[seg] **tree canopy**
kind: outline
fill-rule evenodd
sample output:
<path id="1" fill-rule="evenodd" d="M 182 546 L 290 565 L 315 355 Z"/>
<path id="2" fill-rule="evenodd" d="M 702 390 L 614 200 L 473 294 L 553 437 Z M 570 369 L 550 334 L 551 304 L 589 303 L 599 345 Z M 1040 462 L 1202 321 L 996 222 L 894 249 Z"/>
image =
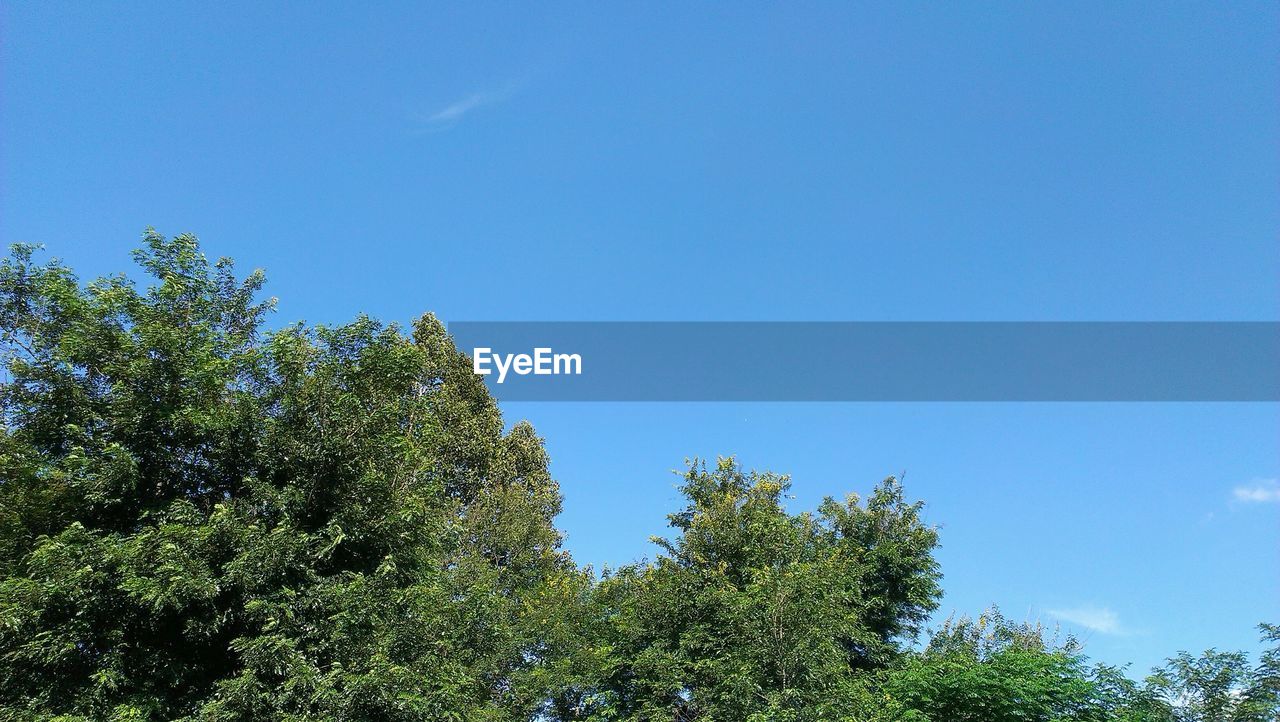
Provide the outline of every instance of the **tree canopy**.
<path id="1" fill-rule="evenodd" d="M 582 719 L 712 719 L 716 720 L 839 719 L 875 709 L 864 683 L 855 672 L 884 666 L 900 654 L 904 633 L 914 631 L 937 604 L 939 575 L 932 554 L 938 534 L 919 519 L 920 505 L 907 503 L 897 482 L 892 477 L 880 485 L 863 506 L 854 495 L 843 503 L 828 499 L 817 513 L 788 514 L 781 503 L 789 484 L 785 477 L 744 472 L 732 459 L 722 459 L 711 471 L 695 462 L 685 476 L 681 490 L 689 506 L 669 517 L 677 537 L 656 540 L 665 553 L 652 564 L 630 565 L 605 578 L 597 590 L 602 630 L 598 633 L 610 649 L 598 679 L 576 709 Z"/>
<path id="2" fill-rule="evenodd" d="M 193 237 L 148 234 L 136 260 L 157 282 L 145 290 L 119 275 L 82 286 L 57 262 L 34 266 L 31 248 L 19 247 L 0 271 L 0 327 L 11 353 L 0 452 L 3 482 L 0 518 L 0 698 L 9 709 L 87 719 L 503 719 L 528 717 L 546 695 L 540 665 L 553 654 L 545 628 L 585 586 L 551 522 L 561 506 L 541 442 L 527 424 L 505 432 L 496 406 L 433 317 L 422 317 L 409 333 L 365 318 L 337 328 L 294 326 L 264 334 L 263 319 L 272 304 L 255 300 L 263 274 L 238 279 L 229 260 L 208 264 Z"/>
<path id="3" fill-rule="evenodd" d="M 17 245 L 0 266 L 0 333 L 5 365 L 0 404 L 0 720 L 77 720 L 596 720 L 748 722 L 824 720 L 955 722 L 1138 720 L 1244 722 L 1280 719 L 1280 651 L 1270 650 L 1255 664 L 1236 653 L 1179 654 L 1141 683 L 1115 667 L 1089 666 L 1077 644 L 991 612 L 974 620 L 952 620 L 919 642 L 942 593 L 937 531 L 892 476 L 861 498 L 827 499 L 812 513 L 787 509 L 787 477 L 744 470 L 733 458 L 690 462 L 680 487 L 686 506 L 669 517 L 672 535 L 658 540 L 659 556 L 596 576 L 565 553 L 554 521 L 562 502 L 542 441 L 527 422 L 506 426 L 493 399 L 438 320 L 428 313 L 406 328 L 361 316 L 346 325 L 268 327 L 261 271 L 238 276 L 231 260 L 208 261 L 194 236 L 146 233 L 135 258 L 148 281 L 118 275 L 83 283 L 59 260 L 36 261 L 37 248 Z M 1274 645 L 1280 633 L 1264 624 L 1263 636 Z"/>

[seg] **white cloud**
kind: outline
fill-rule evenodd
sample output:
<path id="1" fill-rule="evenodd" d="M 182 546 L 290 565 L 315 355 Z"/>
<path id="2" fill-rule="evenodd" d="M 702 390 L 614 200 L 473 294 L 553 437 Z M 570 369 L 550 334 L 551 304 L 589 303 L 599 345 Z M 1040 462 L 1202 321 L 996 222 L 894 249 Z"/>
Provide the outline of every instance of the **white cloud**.
<path id="1" fill-rule="evenodd" d="M 1083 606 L 1065 609 L 1051 609 L 1047 612 L 1052 616 L 1067 622 L 1098 633 L 1114 635 L 1122 635 L 1127 633 L 1125 629 L 1121 624 L 1118 615 L 1111 610 L 1104 607 Z"/>
<path id="2" fill-rule="evenodd" d="M 513 88 L 508 87 L 500 90 L 492 91 L 476 92 L 453 102 L 434 112 L 429 114 L 422 118 L 425 130 L 442 130 L 451 128 L 469 114 L 482 107 L 499 103 L 511 95 Z"/>
<path id="3" fill-rule="evenodd" d="M 427 122 L 443 123 L 456 121 L 472 110 L 492 102 L 496 102 L 497 98 L 493 94 L 485 93 L 474 93 L 445 107 L 427 118 Z"/>
<path id="4" fill-rule="evenodd" d="M 1233 499 L 1238 502 L 1247 503 L 1273 503 L 1280 502 L 1280 482 L 1276 479 L 1256 479 L 1248 484 L 1236 487 L 1233 491 Z"/>

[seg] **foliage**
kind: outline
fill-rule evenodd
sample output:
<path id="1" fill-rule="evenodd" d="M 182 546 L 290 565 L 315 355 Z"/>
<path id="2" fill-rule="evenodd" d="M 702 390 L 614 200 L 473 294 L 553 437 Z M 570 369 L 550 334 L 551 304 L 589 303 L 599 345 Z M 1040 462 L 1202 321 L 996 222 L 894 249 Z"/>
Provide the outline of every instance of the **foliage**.
<path id="1" fill-rule="evenodd" d="M 1251 667 L 1245 654 L 1209 651 L 1197 658 L 1182 652 L 1142 683 L 1127 678 L 1122 669 L 1101 665 L 1088 669 L 1074 638 L 1056 645 L 1038 625 L 1010 623 L 994 610 L 974 620 L 949 621 L 933 635 L 924 651 L 910 656 L 888 674 L 884 689 L 909 711 L 904 719 L 964 722 L 1040 721 L 1193 722 L 1275 722 L 1280 719 L 1280 689 L 1276 685 L 1280 646 L 1267 650 L 1256 667 Z M 1280 642 L 1276 627 L 1262 624 L 1264 642 Z"/>
<path id="2" fill-rule="evenodd" d="M 781 504 L 789 483 L 785 477 L 744 472 L 732 459 L 721 459 L 712 471 L 694 461 L 681 486 L 689 506 L 669 518 L 677 537 L 655 540 L 665 552 L 654 563 L 625 567 L 602 581 L 597 596 L 610 653 L 592 687 L 579 698 L 575 713 L 579 719 L 778 720 L 830 719 L 879 714 L 867 677 L 854 672 L 886 665 L 900 653 L 900 638 L 913 632 L 937 603 L 939 575 L 932 554 L 938 535 L 919 520 L 920 505 L 907 503 L 893 478 L 880 485 L 863 506 L 854 495 L 843 503 L 827 500 L 817 514 L 789 514 Z"/>
<path id="3" fill-rule="evenodd" d="M 293 326 L 267 335 L 261 325 L 272 303 L 256 301 L 263 274 L 237 279 L 230 261 L 209 264 L 190 235 L 168 239 L 149 232 L 136 259 L 157 284 L 143 291 L 121 275 L 80 286 L 70 270 L 55 261 L 37 266 L 30 247 L 19 247 L 0 269 L 0 323 L 11 379 L 3 388 L 5 427 L 0 439 L 0 705 L 16 718 L 121 719 L 506 719 L 530 716 L 546 697 L 544 663 L 556 655 L 546 631 L 585 592 L 587 579 L 570 563 L 552 523 L 561 501 L 540 441 L 526 423 L 505 434 L 497 408 L 434 317 L 419 319 L 411 336 L 366 318 L 337 328 Z"/>
<path id="4" fill-rule="evenodd" d="M 1183 652 L 1170 659 L 1148 679 L 1148 685 L 1156 696 L 1166 704 L 1176 722 L 1274 722 L 1280 719 L 1280 643 L 1280 627 L 1264 623 L 1260 628 L 1264 640 L 1273 645 L 1262 657 L 1257 667 L 1251 666 L 1246 655 L 1238 652 L 1222 652 L 1211 649 L 1196 657 Z"/>
<path id="5" fill-rule="evenodd" d="M 1280 628 L 1262 625 L 1268 650 L 1255 667 L 1237 653 L 1180 654 L 1142 683 L 1115 667 L 1089 667 L 1072 639 L 1057 643 L 1036 626 L 1008 622 L 997 612 L 946 623 L 918 649 L 912 646 L 941 596 L 937 532 L 891 477 L 864 499 L 825 500 L 814 513 L 786 510 L 787 477 L 744 471 L 732 458 L 690 463 L 680 490 L 686 500 L 656 558 L 595 577 L 568 558 L 553 522 L 562 502 L 540 438 L 523 421 L 506 432 L 497 406 L 436 318 L 424 315 L 407 330 L 363 317 L 336 328 L 298 324 L 268 332 L 261 271 L 238 277 L 230 260 L 208 263 L 193 236 L 166 238 L 149 231 L 135 257 L 152 284 L 141 288 L 123 274 L 82 284 L 60 261 L 34 262 L 34 247 L 18 245 L 0 265 L 0 337 L 5 365 L 0 401 L 0 719 L 122 722 L 248 720 L 590 720 L 758 722 L 825 720 L 928 722 L 1277 722 L 1280 718 Z"/>
<path id="6" fill-rule="evenodd" d="M 1098 720 L 1107 719 L 1096 697 L 1097 689 L 1086 671 L 1074 639 L 1057 646 L 1045 640 L 1043 629 L 1035 625 L 1010 623 L 995 609 L 974 620 L 950 620 L 931 638 L 926 648 L 889 674 L 885 689 L 911 711 L 907 719 L 959 722 L 1047 722 L 1057 720 Z"/>

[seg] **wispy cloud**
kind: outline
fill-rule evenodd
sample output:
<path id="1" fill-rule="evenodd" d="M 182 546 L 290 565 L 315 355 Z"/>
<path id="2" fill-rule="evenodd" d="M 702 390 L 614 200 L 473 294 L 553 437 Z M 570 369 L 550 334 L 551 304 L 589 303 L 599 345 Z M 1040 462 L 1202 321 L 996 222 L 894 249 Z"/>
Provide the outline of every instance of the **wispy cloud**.
<path id="1" fill-rule="evenodd" d="M 1280 482 L 1276 479 L 1256 479 L 1248 484 L 1235 487 L 1232 494 L 1233 500 L 1243 503 L 1280 503 Z"/>
<path id="2" fill-rule="evenodd" d="M 1104 607 L 1082 606 L 1065 609 L 1051 609 L 1047 612 L 1052 616 L 1061 620 L 1101 634 L 1122 635 L 1128 633 L 1121 623 L 1117 614 L 1111 610 Z"/>
<path id="3" fill-rule="evenodd" d="M 453 127 L 465 117 L 478 109 L 499 103 L 507 99 L 514 91 L 514 86 L 508 86 L 498 90 L 476 92 L 459 99 L 421 118 L 422 131 L 445 130 Z"/>

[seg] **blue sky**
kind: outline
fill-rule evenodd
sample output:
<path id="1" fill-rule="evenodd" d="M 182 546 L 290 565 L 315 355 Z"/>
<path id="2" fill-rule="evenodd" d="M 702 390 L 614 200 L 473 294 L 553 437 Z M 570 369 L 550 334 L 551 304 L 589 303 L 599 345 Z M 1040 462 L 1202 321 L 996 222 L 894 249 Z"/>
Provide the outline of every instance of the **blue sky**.
<path id="1" fill-rule="evenodd" d="M 1280 316 L 1280 75 L 1276 4 L 1009 3 L 967 8 L 937 4 L 605 5 L 383 4 L 371 12 L 353 4 L 7 3 L 0 10 L 0 242 L 41 241 L 87 276 L 122 270 L 143 227 L 199 233 L 209 252 L 267 269 L 280 321 L 341 322 L 360 312 L 403 321 L 431 309 L 447 320 L 1277 320 Z M 576 558 L 596 565 L 623 563 L 654 551 L 646 542 L 677 504 L 672 471 L 689 455 L 737 454 L 749 466 L 793 473 L 796 510 L 905 470 L 908 492 L 929 501 L 928 518 L 943 526 L 944 614 L 998 604 L 1011 616 L 1063 621 L 1098 659 L 1145 668 L 1179 648 L 1254 648 L 1254 623 L 1280 620 L 1280 415 L 1275 404 L 508 404 L 508 419 L 529 418 L 545 436 L 566 498 L 561 524 Z"/>

